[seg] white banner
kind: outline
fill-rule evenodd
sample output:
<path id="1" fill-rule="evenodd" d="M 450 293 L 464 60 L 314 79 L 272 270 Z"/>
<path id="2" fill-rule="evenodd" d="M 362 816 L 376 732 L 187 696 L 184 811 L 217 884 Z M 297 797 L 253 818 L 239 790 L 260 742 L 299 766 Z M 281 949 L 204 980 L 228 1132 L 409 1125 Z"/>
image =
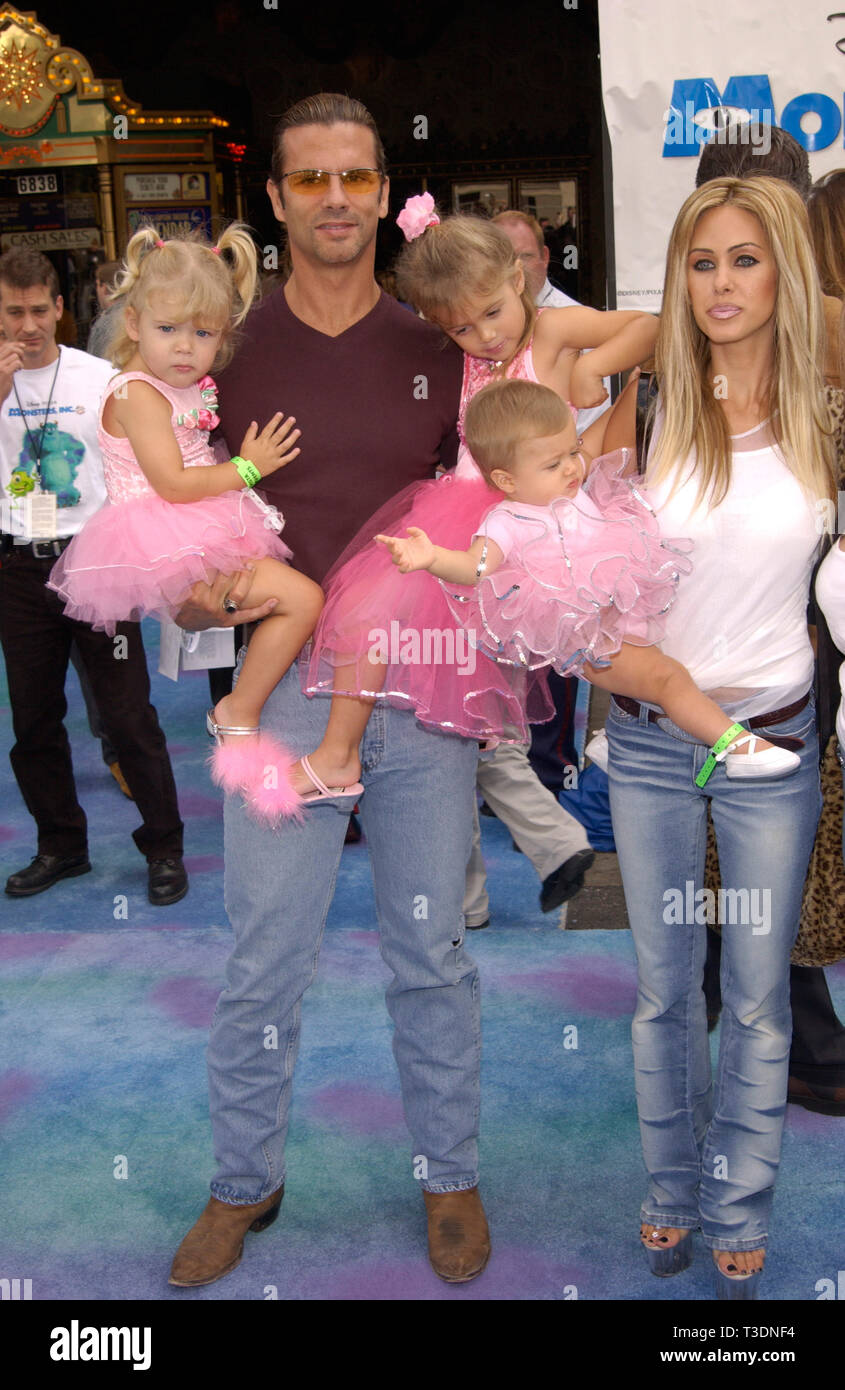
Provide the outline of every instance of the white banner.
<path id="1" fill-rule="evenodd" d="M 712 108 L 719 105 L 786 128 L 809 152 L 812 179 L 845 164 L 845 6 L 838 14 L 828 0 L 741 0 L 718 0 L 707 6 L 693 6 L 674 0 L 599 0 L 600 44 L 603 98 L 612 151 L 617 308 L 660 309 L 667 242 L 677 211 L 694 186 L 699 147 L 713 126 Z"/>

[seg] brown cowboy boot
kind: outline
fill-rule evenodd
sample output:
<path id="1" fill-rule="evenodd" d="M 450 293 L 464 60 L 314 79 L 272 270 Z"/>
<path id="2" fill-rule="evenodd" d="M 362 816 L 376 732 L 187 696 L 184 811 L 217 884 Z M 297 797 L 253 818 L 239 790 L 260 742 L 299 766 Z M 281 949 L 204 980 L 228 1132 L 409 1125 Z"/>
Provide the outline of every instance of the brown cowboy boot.
<path id="1" fill-rule="evenodd" d="M 212 1283 L 232 1271 L 241 1261 L 245 1234 L 249 1230 L 259 1232 L 271 1225 L 278 1215 L 284 1191 L 284 1185 L 262 1202 L 248 1205 L 234 1205 L 221 1202 L 212 1196 L 199 1219 L 185 1237 L 176 1252 L 168 1282 L 183 1288 Z"/>
<path id="2" fill-rule="evenodd" d="M 467 1282 L 481 1273 L 488 1262 L 491 1247 L 488 1225 L 477 1186 L 468 1190 L 440 1193 L 423 1192 L 428 1219 L 428 1242 L 430 1262 L 435 1272 L 447 1282 Z"/>

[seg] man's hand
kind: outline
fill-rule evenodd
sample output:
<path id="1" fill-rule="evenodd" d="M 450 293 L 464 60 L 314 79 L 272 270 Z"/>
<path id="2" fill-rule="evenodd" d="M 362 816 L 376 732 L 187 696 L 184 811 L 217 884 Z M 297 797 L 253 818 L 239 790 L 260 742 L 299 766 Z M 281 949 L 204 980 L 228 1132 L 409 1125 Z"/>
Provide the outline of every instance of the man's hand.
<path id="1" fill-rule="evenodd" d="M 397 538 L 380 534 L 375 536 L 375 540 L 385 545 L 390 552 L 394 563 L 402 573 L 428 569 L 436 557 L 435 547 L 425 532 L 420 528 L 409 526 L 407 538 Z"/>
<path id="2" fill-rule="evenodd" d="M 15 372 L 21 369 L 23 360 L 23 345 L 16 342 L 3 342 L 0 346 L 0 402 L 4 401 L 11 391 Z"/>
<path id="3" fill-rule="evenodd" d="M 213 628 L 226 628 L 257 621 L 271 613 L 278 602 L 273 597 L 258 607 L 241 609 L 241 604 L 246 598 L 253 581 L 251 568 L 230 575 L 218 572 L 211 586 L 200 581 L 193 585 L 174 620 L 177 625 L 190 632 L 198 632 Z M 237 604 L 237 611 L 230 613 L 223 608 L 224 601 Z"/>

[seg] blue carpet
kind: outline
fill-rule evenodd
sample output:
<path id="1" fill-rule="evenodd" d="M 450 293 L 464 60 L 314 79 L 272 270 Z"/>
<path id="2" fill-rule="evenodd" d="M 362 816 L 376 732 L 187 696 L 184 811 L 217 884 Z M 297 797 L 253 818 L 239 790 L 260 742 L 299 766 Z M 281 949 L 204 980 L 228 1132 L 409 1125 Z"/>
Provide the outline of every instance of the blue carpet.
<path id="1" fill-rule="evenodd" d="M 138 818 L 99 760 L 72 675 L 68 718 L 81 798 L 89 814 L 93 872 L 26 901 L 4 900 L 0 942 L 0 1159 L 7 1216 L 0 1275 L 31 1279 L 33 1299 L 559 1300 L 711 1300 L 709 1257 L 699 1242 L 693 1267 L 674 1281 L 649 1277 L 636 1239 L 638 1203 L 644 1181 L 634 1105 L 629 1032 L 636 980 L 628 932 L 565 933 L 538 911 L 536 877 L 499 822 L 483 821 L 495 925 L 469 939 L 482 973 L 484 1021 L 482 1182 L 496 1249 L 484 1277 L 460 1289 L 442 1284 L 425 1263 L 423 1205 L 415 1188 L 382 995 L 387 973 L 377 952 L 366 845 L 346 848 L 315 985 L 305 998 L 302 1048 L 292 1113 L 288 1184 L 280 1220 L 262 1236 L 249 1236 L 244 1263 L 227 1279 L 204 1290 L 174 1291 L 165 1282 L 174 1247 L 203 1206 L 212 1165 L 204 1064 L 205 1040 L 229 945 L 222 903 L 222 827 L 219 800 L 208 778 L 202 720 L 207 690 L 204 674 L 174 684 L 154 675 L 154 697 L 169 739 L 186 827 L 191 894 L 171 909 L 155 910 L 145 900 L 145 866 L 128 837 Z M 842 1263 L 841 1122 L 790 1107 L 764 1288 L 767 1299 L 815 1300 L 817 1280 L 835 1277 Z M 31 825 L 6 764 L 1 770 L 3 874 L 23 866 L 34 851 Z M 845 968 L 830 970 L 832 990 L 845 1011 Z M 7 747 L 11 740 L 7 700 L 1 715 Z M 154 670 L 156 627 L 145 630 Z"/>

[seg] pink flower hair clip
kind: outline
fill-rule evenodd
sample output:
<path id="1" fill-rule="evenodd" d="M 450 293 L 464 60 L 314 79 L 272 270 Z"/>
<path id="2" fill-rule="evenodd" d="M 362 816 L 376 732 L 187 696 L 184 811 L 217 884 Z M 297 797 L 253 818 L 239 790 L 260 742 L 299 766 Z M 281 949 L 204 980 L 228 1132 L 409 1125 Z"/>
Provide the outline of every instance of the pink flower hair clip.
<path id="1" fill-rule="evenodd" d="M 407 199 L 404 207 L 396 220 L 407 241 L 412 241 L 430 226 L 440 224 L 440 218 L 434 210 L 434 201 L 432 195 L 427 192 L 420 195 L 413 196 Z"/>

